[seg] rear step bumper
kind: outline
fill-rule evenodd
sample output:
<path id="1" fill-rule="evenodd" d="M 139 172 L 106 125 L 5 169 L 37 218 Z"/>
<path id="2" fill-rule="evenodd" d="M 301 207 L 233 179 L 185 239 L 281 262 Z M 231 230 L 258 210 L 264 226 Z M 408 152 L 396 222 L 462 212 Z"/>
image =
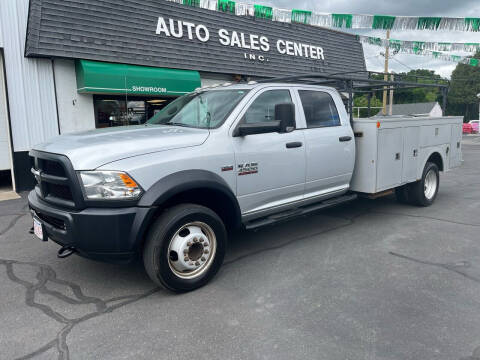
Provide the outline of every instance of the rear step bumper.
<path id="1" fill-rule="evenodd" d="M 304 215 L 313 212 L 331 207 L 357 199 L 357 194 L 348 194 L 330 199 L 317 203 L 305 206 L 274 214 L 245 223 L 245 228 L 249 230 L 264 226 L 273 224 L 277 222 Z"/>

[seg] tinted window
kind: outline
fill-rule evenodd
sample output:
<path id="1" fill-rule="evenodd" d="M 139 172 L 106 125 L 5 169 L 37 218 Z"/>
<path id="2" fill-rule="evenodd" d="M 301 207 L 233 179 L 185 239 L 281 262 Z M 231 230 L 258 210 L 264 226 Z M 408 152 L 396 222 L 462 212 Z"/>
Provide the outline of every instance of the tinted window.
<path id="1" fill-rule="evenodd" d="M 246 123 L 254 123 L 271 121 L 275 121 L 275 105 L 287 103 L 291 103 L 292 101 L 289 90 L 270 90 L 272 91 L 267 91 L 258 96 L 249 108 L 245 114 L 244 118 Z"/>
<path id="2" fill-rule="evenodd" d="M 340 124 L 340 119 L 334 102 L 332 98 L 328 93 L 316 91 L 310 91 L 300 90 L 299 93 L 301 99 L 308 128 L 322 127 L 339 126 Z"/>

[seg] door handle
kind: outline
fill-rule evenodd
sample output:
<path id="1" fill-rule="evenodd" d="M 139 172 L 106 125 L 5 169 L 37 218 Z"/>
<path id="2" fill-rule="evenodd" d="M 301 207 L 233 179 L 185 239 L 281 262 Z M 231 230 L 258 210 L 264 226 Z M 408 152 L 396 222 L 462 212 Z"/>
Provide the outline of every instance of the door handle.
<path id="1" fill-rule="evenodd" d="M 286 144 L 286 148 L 290 149 L 291 148 L 295 148 L 302 147 L 302 142 L 291 142 Z"/>
<path id="2" fill-rule="evenodd" d="M 347 142 L 352 140 L 352 137 L 350 136 L 343 136 L 339 138 L 339 141 L 342 142 Z"/>

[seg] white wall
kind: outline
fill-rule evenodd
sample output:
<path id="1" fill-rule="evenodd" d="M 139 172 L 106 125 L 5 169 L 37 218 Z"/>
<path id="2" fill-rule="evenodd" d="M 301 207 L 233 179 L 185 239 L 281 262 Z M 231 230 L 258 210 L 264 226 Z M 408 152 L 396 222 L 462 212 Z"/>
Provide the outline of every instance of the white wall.
<path id="1" fill-rule="evenodd" d="M 54 91 L 52 61 L 47 59 L 28 59 L 24 57 L 24 51 L 29 0 L 0 0 L 0 25 L 2 29 L 6 74 L 11 125 L 14 151 L 29 151 L 33 145 L 45 141 L 58 134 L 57 116 Z"/>
<path id="2" fill-rule="evenodd" d="M 0 54 L 0 170 L 6 170 L 11 169 L 11 159 L 10 140 L 9 133 L 8 118 L 5 87 L 3 67 L 3 60 L 1 52 Z"/>
<path id="3" fill-rule="evenodd" d="M 60 127 L 60 133 L 63 134 L 78 131 L 89 130 L 95 128 L 95 122 L 93 100 L 93 95 L 79 94 L 77 92 L 75 65 L 74 60 L 62 60 L 56 59 L 54 62 L 55 82 L 56 86 L 58 112 Z"/>
<path id="4" fill-rule="evenodd" d="M 2 26 L 2 22 L 1 13 L 0 15 L 0 48 L 4 47 L 3 46 L 3 41 Z M 1 8 L 0 10 L 1 12 Z"/>
<path id="5" fill-rule="evenodd" d="M 201 87 L 217 85 L 220 85 L 228 82 L 232 82 L 234 81 L 234 77 L 230 75 L 217 74 L 205 73 L 200 73 L 201 77 Z"/>
<path id="6" fill-rule="evenodd" d="M 443 115 L 443 111 L 439 103 L 436 103 L 436 104 L 430 113 L 429 116 L 434 117 L 442 117 Z"/>

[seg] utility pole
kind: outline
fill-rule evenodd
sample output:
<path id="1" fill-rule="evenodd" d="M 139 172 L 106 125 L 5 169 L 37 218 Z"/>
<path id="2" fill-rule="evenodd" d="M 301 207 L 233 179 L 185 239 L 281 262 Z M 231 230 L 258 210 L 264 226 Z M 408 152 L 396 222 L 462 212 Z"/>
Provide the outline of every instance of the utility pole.
<path id="1" fill-rule="evenodd" d="M 390 79 L 392 82 L 392 87 L 390 88 L 389 105 L 389 115 L 391 116 L 393 112 L 393 100 L 394 92 L 393 87 L 394 75 L 392 74 L 390 78 Z"/>
<path id="2" fill-rule="evenodd" d="M 477 96 L 479 100 L 479 120 L 477 133 L 479 133 L 480 135 L 480 93 L 478 93 Z M 445 117 L 445 114 L 444 115 Z"/>
<path id="3" fill-rule="evenodd" d="M 390 31 L 388 28 L 386 35 L 386 45 L 385 56 L 384 81 L 388 81 L 389 58 L 389 45 L 390 35 Z M 387 114 L 387 86 L 384 86 L 383 95 L 383 107 L 382 112 L 385 117 Z"/>

